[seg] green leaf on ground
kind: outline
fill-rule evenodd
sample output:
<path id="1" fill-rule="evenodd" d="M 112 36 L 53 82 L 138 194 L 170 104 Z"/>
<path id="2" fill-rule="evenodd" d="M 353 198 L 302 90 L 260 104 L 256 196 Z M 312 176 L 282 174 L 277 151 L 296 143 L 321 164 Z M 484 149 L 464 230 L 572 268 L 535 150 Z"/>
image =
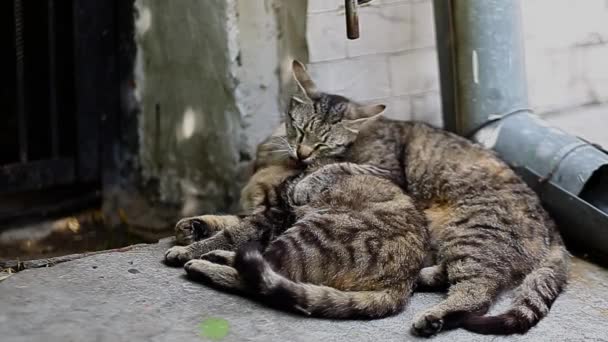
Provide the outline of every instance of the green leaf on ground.
<path id="1" fill-rule="evenodd" d="M 220 340 L 227 336 L 229 332 L 229 323 L 227 320 L 220 318 L 209 318 L 204 320 L 198 325 L 200 336 L 216 341 Z"/>

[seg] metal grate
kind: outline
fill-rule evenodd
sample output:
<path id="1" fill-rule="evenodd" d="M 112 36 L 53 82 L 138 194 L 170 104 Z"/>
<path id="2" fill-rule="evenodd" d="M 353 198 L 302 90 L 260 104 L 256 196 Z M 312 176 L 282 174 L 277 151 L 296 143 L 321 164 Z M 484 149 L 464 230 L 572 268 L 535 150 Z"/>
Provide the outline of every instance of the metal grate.
<path id="1" fill-rule="evenodd" d="M 38 1 L 15 0 L 1 2 L 0 11 L 4 17 L 1 21 L 9 26 L 2 29 L 3 33 L 0 37 L 2 45 L 12 47 L 14 59 L 13 63 L 8 63 L 2 71 L 3 75 L 13 75 L 13 82 L 3 82 L 2 101 L 3 108 L 8 108 L 5 124 L 0 131 L 0 193 L 47 188 L 51 186 L 73 183 L 76 179 L 76 136 L 73 132 L 75 119 L 74 106 L 73 30 L 72 17 L 73 9 L 72 2 L 50 0 L 43 2 Z"/>
<path id="2" fill-rule="evenodd" d="M 106 91 L 102 73 L 108 72 L 108 56 L 112 57 L 113 41 L 113 18 L 114 4 L 111 0 L 95 4 L 85 0 L 12 0 L 0 2 L 0 25 L 4 25 L 0 31 L 0 44 L 11 48 L 14 57 L 10 63 L 0 66 L 2 75 L 7 75 L 0 94 L 0 106 L 8 109 L 0 129 L 0 194 L 43 189 L 63 185 L 98 182 L 100 173 L 100 129 L 103 106 L 96 98 L 98 91 Z"/>
<path id="3" fill-rule="evenodd" d="M 119 88 L 117 65 L 118 52 L 116 15 L 119 9 L 126 11 L 129 6 L 117 6 L 124 1 L 116 0 L 92 1 L 86 0 L 4 0 L 0 2 L 0 43 L 8 57 L 4 63 L 0 63 L 0 73 L 3 81 L 0 85 L 0 202 L 0 221 L 14 211 L 12 199 L 21 198 L 19 203 L 30 212 L 36 208 L 29 208 L 26 194 L 44 193 L 45 197 L 52 192 L 87 195 L 99 191 L 102 172 L 102 155 L 109 160 L 118 129 Z M 74 201 L 74 195 L 60 201 Z M 58 201 L 50 200 L 49 204 L 56 205 Z M 86 190 L 73 192 L 76 187 Z"/>

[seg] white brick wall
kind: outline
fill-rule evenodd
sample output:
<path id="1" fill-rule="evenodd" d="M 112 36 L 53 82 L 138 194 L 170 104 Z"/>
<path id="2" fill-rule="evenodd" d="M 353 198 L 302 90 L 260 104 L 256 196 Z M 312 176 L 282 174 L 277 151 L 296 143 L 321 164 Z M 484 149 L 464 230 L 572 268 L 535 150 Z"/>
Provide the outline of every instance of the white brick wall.
<path id="1" fill-rule="evenodd" d="M 432 0 L 375 0 L 370 4 L 360 8 L 361 38 L 352 41 L 346 40 L 343 0 L 309 0 L 308 17 L 308 40 L 312 73 L 320 87 L 328 91 L 340 93 L 361 101 L 383 103 L 388 105 L 387 116 L 400 119 L 418 119 L 441 125 L 438 71 L 436 56 Z M 587 104 L 608 101 L 608 1 L 602 0 L 573 1 L 569 0 L 522 0 L 522 5 L 530 98 L 532 106 L 539 112 L 544 112 L 575 107 Z"/>
<path id="2" fill-rule="evenodd" d="M 361 7 L 359 11 L 361 36 L 358 40 L 348 40 L 345 33 L 344 0 L 309 0 L 308 19 L 308 38 L 311 72 L 320 87 L 327 91 L 339 93 L 360 101 L 386 104 L 388 106 L 386 116 L 398 119 L 418 119 L 440 124 L 440 111 L 439 86 L 431 0 L 416 1 L 410 0 L 374 0 L 371 4 Z"/>
<path id="3" fill-rule="evenodd" d="M 347 58 L 326 62 L 319 62 L 311 65 L 311 75 L 321 88 L 327 91 L 343 94 L 361 101 L 387 98 L 391 96 L 391 87 L 387 60 L 385 56 L 381 55 L 371 55 L 369 56 L 354 58 Z"/>
<path id="4" fill-rule="evenodd" d="M 569 0 L 523 0 L 522 5 L 526 49 L 528 80 L 531 104 L 539 112 L 554 111 L 576 107 L 587 104 L 608 101 L 608 1 L 598 0 L 573 1 Z"/>
<path id="5" fill-rule="evenodd" d="M 354 40 L 346 40 L 347 44 L 347 56 L 350 57 L 374 54 L 382 54 L 406 50 L 412 48 L 412 36 L 410 33 L 412 30 L 412 5 L 403 1 L 395 4 L 374 6 L 368 6 L 362 9 L 359 16 L 359 23 L 371 23 L 371 25 L 367 25 L 367 29 L 361 31 L 361 38 Z M 344 36 L 345 24 L 343 19 L 342 22 L 342 39 Z"/>

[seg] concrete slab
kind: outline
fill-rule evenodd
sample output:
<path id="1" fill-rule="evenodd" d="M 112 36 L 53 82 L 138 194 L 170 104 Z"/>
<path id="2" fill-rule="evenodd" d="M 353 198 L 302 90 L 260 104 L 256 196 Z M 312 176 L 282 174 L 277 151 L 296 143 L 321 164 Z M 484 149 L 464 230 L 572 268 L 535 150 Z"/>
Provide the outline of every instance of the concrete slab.
<path id="1" fill-rule="evenodd" d="M 369 321 L 339 321 L 305 318 L 264 307 L 246 298 L 222 293 L 185 279 L 182 268 L 170 268 L 160 262 L 169 242 L 164 242 L 123 252 L 96 255 L 46 268 L 25 270 L 0 282 L 0 342 L 24 341 L 205 341 L 209 338 L 200 336 L 199 324 L 209 318 L 220 318 L 229 324 L 228 333 L 221 341 L 406 341 L 421 340 L 410 335 L 409 327 L 414 314 L 439 301 L 442 294 L 415 294 L 404 313 L 391 318 Z M 432 341 L 608 341 L 608 270 L 575 258 L 569 288 L 556 302 L 548 317 L 524 336 L 499 337 L 475 335 L 461 330 L 443 332 Z M 508 303 L 504 298 L 493 311 L 499 311 Z"/>

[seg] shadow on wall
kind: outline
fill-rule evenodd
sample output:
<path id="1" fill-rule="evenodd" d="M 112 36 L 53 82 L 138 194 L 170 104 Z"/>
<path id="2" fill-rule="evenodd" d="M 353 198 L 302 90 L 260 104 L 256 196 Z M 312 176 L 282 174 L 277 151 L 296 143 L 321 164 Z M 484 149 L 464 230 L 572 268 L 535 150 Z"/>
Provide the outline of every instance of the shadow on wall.
<path id="1" fill-rule="evenodd" d="M 127 224 L 143 234 L 163 236 L 171 233 L 174 222 L 180 217 L 204 213 L 232 211 L 236 209 L 240 188 L 247 175 L 247 168 L 255 145 L 279 123 L 282 91 L 287 87 L 286 61 L 295 57 L 306 60 L 306 1 L 297 0 L 253 2 L 245 0 L 211 1 L 186 0 L 173 3 L 160 0 L 134 0 L 134 35 L 136 52 L 130 78 L 123 80 L 123 112 L 136 119 L 135 129 L 137 147 L 124 146 L 116 182 L 104 189 L 104 212 L 110 217 L 121 211 L 125 213 Z"/>

